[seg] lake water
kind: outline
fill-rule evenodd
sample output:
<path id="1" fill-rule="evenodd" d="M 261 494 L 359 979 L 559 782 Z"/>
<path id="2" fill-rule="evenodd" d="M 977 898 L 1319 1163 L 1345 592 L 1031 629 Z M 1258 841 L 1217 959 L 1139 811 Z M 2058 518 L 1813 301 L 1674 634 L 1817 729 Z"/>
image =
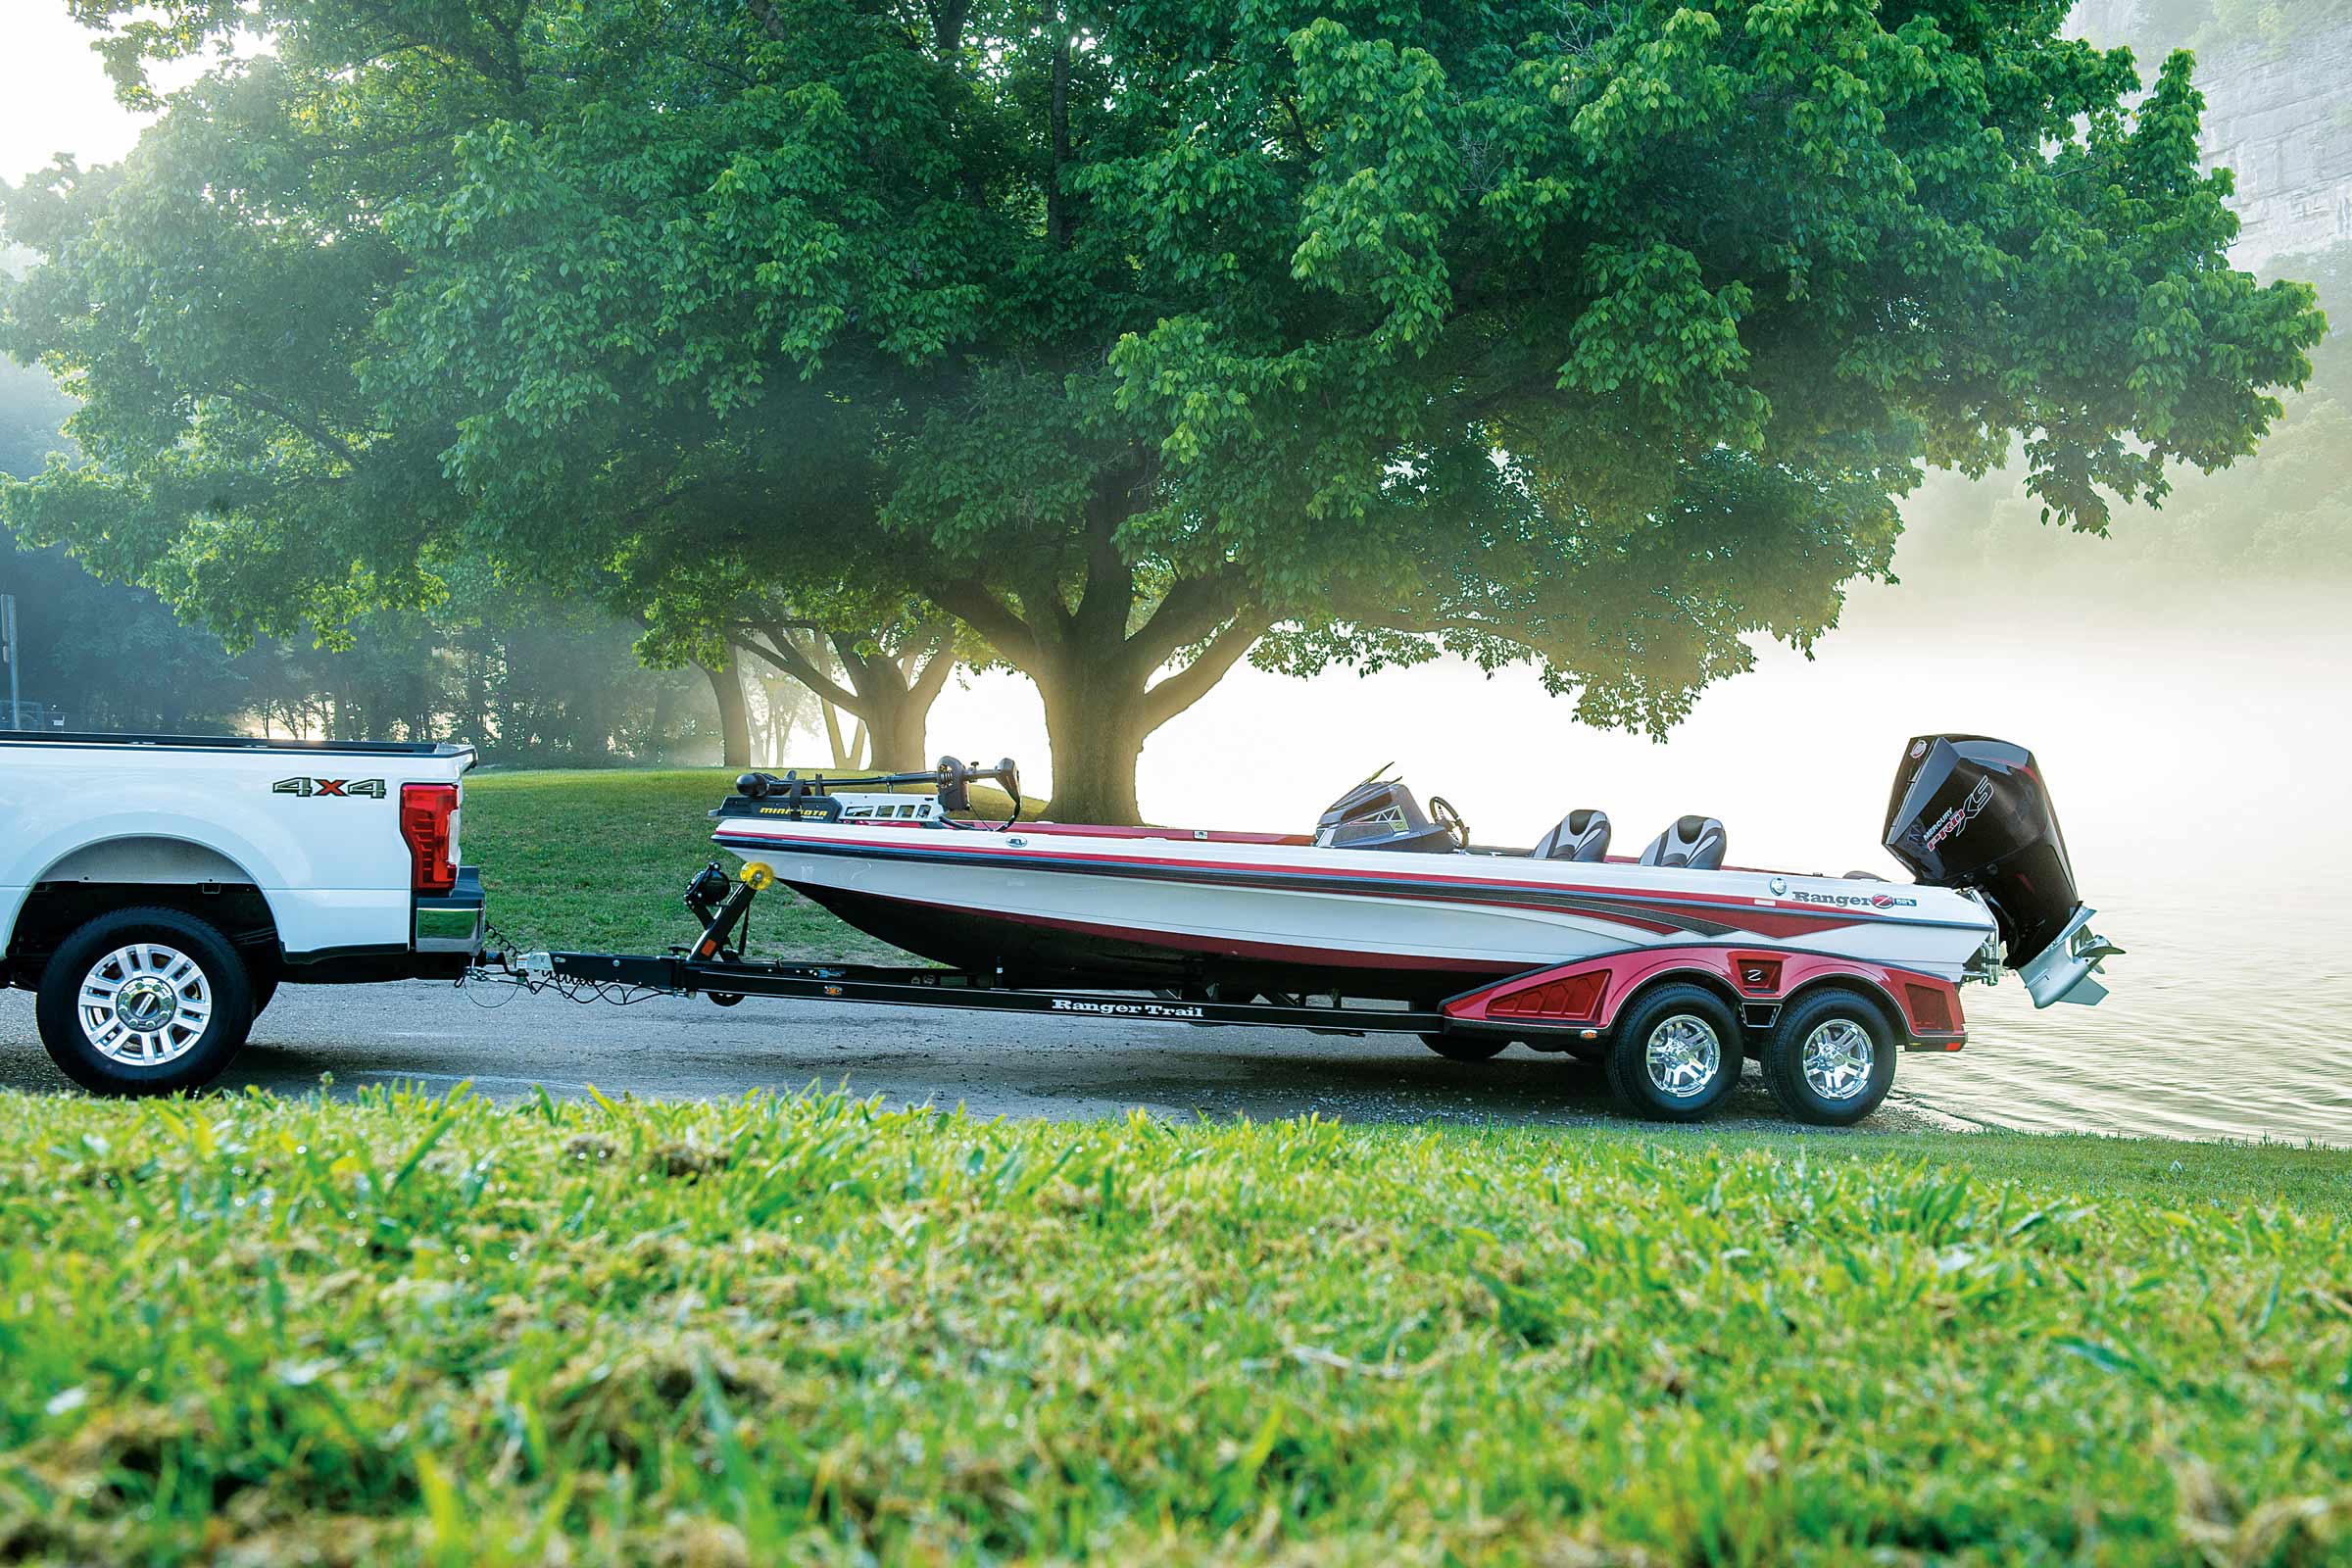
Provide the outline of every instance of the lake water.
<path id="1" fill-rule="evenodd" d="M 2344 1019 L 2352 973 L 2345 947 L 2352 903 L 2340 880 L 2303 892 L 2212 879 L 2155 889 L 2117 890 L 2093 900 L 2099 928 L 2130 951 L 2107 965 L 2111 995 L 2093 1008 L 2064 1004 L 2036 1011 L 2013 975 L 1994 988 L 1964 987 L 1971 1041 L 1957 1055 L 1907 1055 L 1897 1074 L 1901 1091 L 1931 1107 L 1984 1123 L 2041 1131 L 2082 1130 L 2182 1138 L 2262 1138 L 2352 1144 L 2352 1035 Z"/>

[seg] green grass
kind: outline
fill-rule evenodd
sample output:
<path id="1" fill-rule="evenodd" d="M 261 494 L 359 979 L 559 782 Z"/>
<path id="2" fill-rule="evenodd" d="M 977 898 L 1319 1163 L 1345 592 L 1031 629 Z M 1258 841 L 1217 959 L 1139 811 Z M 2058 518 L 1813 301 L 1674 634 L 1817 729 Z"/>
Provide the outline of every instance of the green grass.
<path id="1" fill-rule="evenodd" d="M 734 773 L 717 769 L 643 771 L 561 770 L 480 774 L 466 780 L 461 839 L 465 858 L 482 867 L 492 922 L 519 948 L 653 953 L 691 943 L 698 931 L 679 901 L 689 879 L 713 859 L 732 874 L 741 862 L 709 842 L 713 825 L 705 815 L 732 792 Z M 850 928 L 786 889 L 764 893 L 754 906 L 751 950 L 778 957 L 838 957 L 876 962 L 907 962 L 906 956 Z M 1002 819 L 1010 800 L 991 788 L 973 789 L 974 814 Z"/>
<path id="2" fill-rule="evenodd" d="M 989 1124 L 823 1097 L 642 1107 L 368 1094 L 355 1103 L 248 1095 L 135 1104 L 0 1095 L 0 1557 L 67 1562 L 830 1563 L 1035 1559 L 1282 1563 L 2320 1562 L 2352 1553 L 2352 1152 L 1971 1136 L 1849 1141 L 1283 1125 Z"/>

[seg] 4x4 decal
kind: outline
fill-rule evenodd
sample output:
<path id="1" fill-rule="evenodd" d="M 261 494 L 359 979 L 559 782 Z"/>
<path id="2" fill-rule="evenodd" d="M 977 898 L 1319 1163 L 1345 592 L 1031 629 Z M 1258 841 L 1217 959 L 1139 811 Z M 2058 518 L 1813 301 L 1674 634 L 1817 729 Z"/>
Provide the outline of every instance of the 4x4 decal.
<path id="1" fill-rule="evenodd" d="M 271 786 L 271 793 L 301 797 L 361 797 L 383 799 L 386 795 L 386 782 L 381 778 L 355 780 L 296 777 L 276 781 Z"/>

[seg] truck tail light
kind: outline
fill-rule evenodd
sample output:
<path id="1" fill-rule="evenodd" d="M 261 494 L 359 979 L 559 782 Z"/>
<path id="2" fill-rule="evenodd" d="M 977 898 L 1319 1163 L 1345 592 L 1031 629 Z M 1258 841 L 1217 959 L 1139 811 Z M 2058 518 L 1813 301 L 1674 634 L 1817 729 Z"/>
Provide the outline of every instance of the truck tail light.
<path id="1" fill-rule="evenodd" d="M 400 823 L 402 836 L 412 855 L 412 889 L 418 894 L 445 895 L 454 889 L 457 875 L 453 838 L 460 789 L 453 783 L 407 783 L 401 787 Z"/>

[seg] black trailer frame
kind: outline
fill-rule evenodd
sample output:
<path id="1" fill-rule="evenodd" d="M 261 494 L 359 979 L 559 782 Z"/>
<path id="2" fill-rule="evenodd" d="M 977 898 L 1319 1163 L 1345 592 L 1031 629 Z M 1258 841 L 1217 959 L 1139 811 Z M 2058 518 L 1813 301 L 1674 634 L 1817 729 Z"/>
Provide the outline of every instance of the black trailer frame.
<path id="1" fill-rule="evenodd" d="M 689 885 L 683 902 L 705 927 L 694 947 L 663 956 L 570 952 L 485 956 L 485 964 L 502 967 L 526 985 L 708 997 L 725 1006 L 749 997 L 1181 1022 L 1189 1024 L 1292 1028 L 1351 1035 L 1375 1032 L 1431 1035 L 1448 1031 L 1451 1021 L 1439 1011 L 1370 1005 L 1347 1006 L 1335 996 L 1330 1004 L 1168 995 L 1145 980 L 1130 989 L 1056 989 L 1022 985 L 1003 972 L 841 963 L 795 963 L 748 959 L 742 950 L 750 903 L 769 882 L 754 870 L 731 879 L 713 862 Z"/>
<path id="2" fill-rule="evenodd" d="M 1447 1029 L 1448 1021 L 1440 1012 L 1379 1006 L 1223 1001 L 1110 991 L 1066 990 L 1021 986 L 994 972 L 856 964 L 789 963 L 727 958 L 702 959 L 683 954 L 662 956 L 563 952 L 526 956 L 520 971 L 526 982 L 542 977 L 534 960 L 545 958 L 544 979 L 592 988 L 608 987 L 684 996 L 701 994 L 728 1006 L 748 997 L 1169 1021 L 1198 1024 L 1298 1028 L 1330 1032 L 1434 1034 Z"/>

